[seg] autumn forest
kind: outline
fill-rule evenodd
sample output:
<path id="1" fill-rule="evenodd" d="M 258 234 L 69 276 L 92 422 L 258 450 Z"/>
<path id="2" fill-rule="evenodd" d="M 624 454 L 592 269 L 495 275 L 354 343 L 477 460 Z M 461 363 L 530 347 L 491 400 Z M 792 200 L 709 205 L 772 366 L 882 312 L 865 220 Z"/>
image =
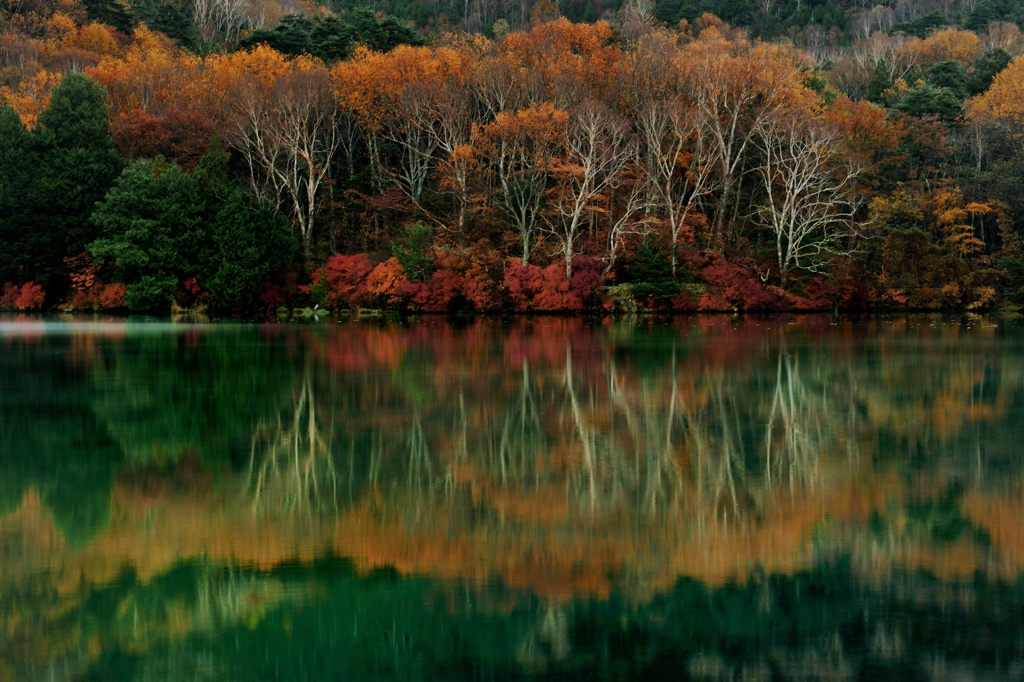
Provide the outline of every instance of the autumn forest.
<path id="1" fill-rule="evenodd" d="M 0 14 L 0 309 L 158 312 L 181 310 L 261 317 L 298 308 L 422 313 L 917 310 L 1007 310 L 1024 304 L 1024 39 L 1011 9 L 989 1 L 938 6 L 811 4 L 809 13 L 770 2 L 667 6 L 638 0 L 615 7 L 560 5 L 389 5 L 382 11 L 307 2 L 229 1 L 4 0 Z"/>

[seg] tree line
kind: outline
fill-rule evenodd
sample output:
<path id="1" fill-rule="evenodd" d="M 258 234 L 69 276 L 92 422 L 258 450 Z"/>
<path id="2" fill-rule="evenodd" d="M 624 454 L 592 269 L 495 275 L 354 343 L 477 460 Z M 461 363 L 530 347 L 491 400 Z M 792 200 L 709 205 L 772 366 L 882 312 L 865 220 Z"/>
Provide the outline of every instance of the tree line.
<path id="1" fill-rule="evenodd" d="M 946 27 L 921 36 L 876 31 L 827 64 L 787 40 L 761 41 L 709 14 L 670 28 L 633 6 L 614 23 L 577 24 L 550 16 L 494 39 L 460 31 L 437 32 L 429 42 L 401 22 L 363 13 L 346 22 L 328 13 L 289 18 L 273 27 L 240 32 L 236 50 L 203 53 L 185 49 L 141 23 L 129 35 L 60 7 L 8 28 L 21 68 L 2 89 L 0 152 L 0 307 L 167 309 L 171 305 L 241 311 L 301 305 L 422 311 L 733 310 L 907 308 L 987 308 L 1024 302 L 1019 140 L 1024 127 L 1020 104 L 1024 41 L 1015 25 L 992 23 L 981 33 Z"/>

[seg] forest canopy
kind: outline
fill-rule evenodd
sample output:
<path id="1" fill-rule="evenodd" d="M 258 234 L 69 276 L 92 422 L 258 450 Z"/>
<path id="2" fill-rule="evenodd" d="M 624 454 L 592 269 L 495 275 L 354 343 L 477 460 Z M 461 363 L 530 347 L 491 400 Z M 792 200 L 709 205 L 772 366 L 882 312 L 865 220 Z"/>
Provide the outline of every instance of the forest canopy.
<path id="1" fill-rule="evenodd" d="M 0 309 L 165 311 L 173 307 L 247 315 L 309 305 L 334 310 L 367 308 L 430 313 L 1012 308 L 1024 304 L 1022 162 L 1024 41 L 1012 3 L 854 5 L 715 2 L 595 4 L 395 3 L 379 13 L 357 5 L 322 6 L 269 0 L 119 3 L 110 0 L 32 0 L 0 8 Z"/>

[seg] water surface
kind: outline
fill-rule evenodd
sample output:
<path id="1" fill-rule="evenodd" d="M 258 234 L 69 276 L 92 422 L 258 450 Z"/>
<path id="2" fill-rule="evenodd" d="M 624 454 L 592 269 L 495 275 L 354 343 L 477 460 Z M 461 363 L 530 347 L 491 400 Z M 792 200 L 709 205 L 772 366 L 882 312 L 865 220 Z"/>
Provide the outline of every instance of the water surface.
<path id="1" fill-rule="evenodd" d="M 0 680 L 653 679 L 739 680 L 942 679 L 1024 679 L 1024 328 L 1009 320 L 941 317 L 732 319 L 724 316 L 633 322 L 561 320 L 323 324 L 318 326 L 192 325 L 0 318 Z"/>

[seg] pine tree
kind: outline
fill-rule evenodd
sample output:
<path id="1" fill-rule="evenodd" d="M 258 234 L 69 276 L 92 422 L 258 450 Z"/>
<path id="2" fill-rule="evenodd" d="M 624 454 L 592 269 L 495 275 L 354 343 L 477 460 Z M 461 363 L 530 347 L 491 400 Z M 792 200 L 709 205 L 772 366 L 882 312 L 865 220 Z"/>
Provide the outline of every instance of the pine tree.
<path id="1" fill-rule="evenodd" d="M 37 170 L 36 156 L 31 136 L 22 123 L 17 113 L 9 107 L 3 105 L 0 109 L 0 283 L 9 282 L 21 283 L 32 278 L 35 274 L 29 271 L 25 239 L 31 232 L 34 213 L 32 199 Z"/>
<path id="2" fill-rule="evenodd" d="M 32 253 L 31 278 L 46 285 L 63 278 L 63 257 L 82 253 L 98 234 L 89 218 L 97 202 L 102 200 L 122 169 L 123 163 L 111 139 L 108 123 L 108 108 L 104 91 L 88 77 L 77 73 L 69 73 L 52 93 L 50 106 L 39 114 L 37 127 L 32 134 L 38 157 L 38 178 L 33 195 L 36 213 L 34 234 L 28 236 Z"/>

